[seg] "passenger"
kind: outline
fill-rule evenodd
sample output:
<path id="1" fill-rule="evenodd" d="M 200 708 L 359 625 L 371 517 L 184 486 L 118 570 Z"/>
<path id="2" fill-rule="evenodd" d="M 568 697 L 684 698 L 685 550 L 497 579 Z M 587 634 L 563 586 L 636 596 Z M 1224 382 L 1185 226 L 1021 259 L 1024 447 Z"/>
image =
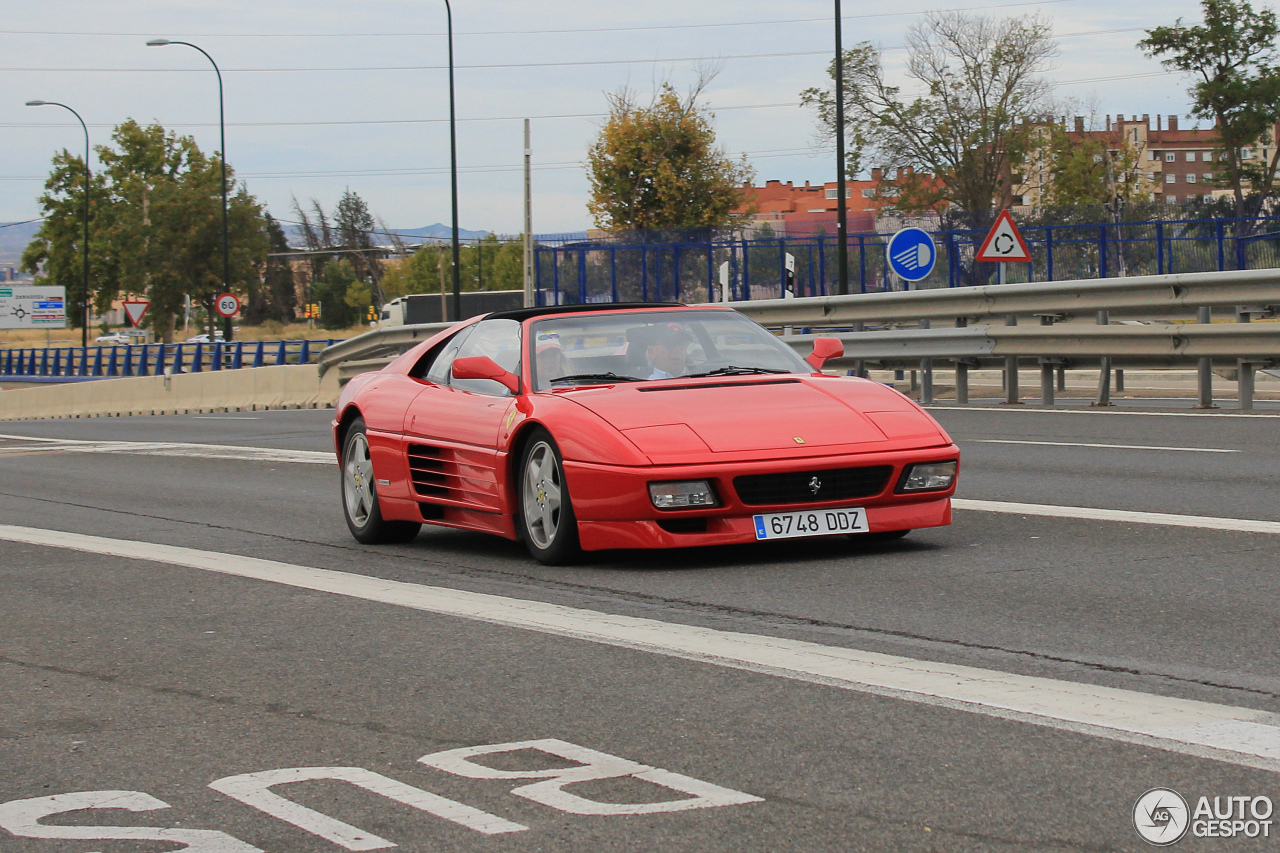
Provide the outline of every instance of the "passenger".
<path id="1" fill-rule="evenodd" d="M 653 371 L 647 378 L 651 380 L 671 378 L 682 376 L 687 367 L 688 355 L 688 347 L 692 340 L 692 336 L 679 324 L 671 323 L 659 328 L 658 335 L 646 349 L 646 354 Z"/>
<path id="2" fill-rule="evenodd" d="M 536 348 L 535 353 L 538 387 L 543 388 L 549 387 L 552 380 L 573 374 L 573 370 L 559 343 L 553 342 L 539 344 Z"/>

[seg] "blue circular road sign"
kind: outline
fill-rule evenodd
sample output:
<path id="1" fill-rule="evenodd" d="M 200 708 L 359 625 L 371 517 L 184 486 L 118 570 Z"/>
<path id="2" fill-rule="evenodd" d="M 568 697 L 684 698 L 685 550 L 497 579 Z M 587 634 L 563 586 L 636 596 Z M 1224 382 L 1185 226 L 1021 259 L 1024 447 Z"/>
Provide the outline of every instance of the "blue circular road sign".
<path id="1" fill-rule="evenodd" d="M 932 238 L 927 232 L 919 228 L 909 227 L 898 231 L 890 240 L 886 250 L 889 264 L 893 271 L 901 278 L 908 281 L 919 281 L 928 276 L 934 267 L 937 255 L 936 247 Z"/>

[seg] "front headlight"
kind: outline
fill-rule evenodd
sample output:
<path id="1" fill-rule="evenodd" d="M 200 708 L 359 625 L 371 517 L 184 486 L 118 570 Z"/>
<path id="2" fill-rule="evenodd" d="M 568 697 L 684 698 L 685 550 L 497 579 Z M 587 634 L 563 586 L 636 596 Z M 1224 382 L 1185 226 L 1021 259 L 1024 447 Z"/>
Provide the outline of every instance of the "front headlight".
<path id="1" fill-rule="evenodd" d="M 919 463 L 909 466 L 904 473 L 898 491 L 902 492 L 944 490 L 950 488 L 954 481 L 958 462 L 954 461 Z"/>
<path id="2" fill-rule="evenodd" d="M 709 481 L 702 480 L 652 483 L 647 484 L 652 504 L 655 508 L 662 509 L 704 508 L 718 506 L 718 502 Z"/>

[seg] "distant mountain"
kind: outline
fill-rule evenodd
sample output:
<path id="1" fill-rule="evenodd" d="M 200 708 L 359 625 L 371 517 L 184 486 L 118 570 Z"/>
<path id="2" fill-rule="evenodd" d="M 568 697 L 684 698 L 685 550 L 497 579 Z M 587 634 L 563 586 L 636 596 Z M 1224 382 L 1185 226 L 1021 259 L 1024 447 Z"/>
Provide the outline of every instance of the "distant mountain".
<path id="1" fill-rule="evenodd" d="M 16 224 L 0 223 L 0 268 L 11 267 L 16 267 L 20 262 L 22 252 L 27 247 L 42 224 L 40 220 L 28 223 Z"/>
<path id="2" fill-rule="evenodd" d="M 410 246 L 452 240 L 452 228 L 448 225 L 437 223 L 430 226 L 406 229 L 392 228 L 389 232 L 377 231 L 374 235 L 374 242 L 381 245 L 389 245 L 393 242 L 392 233 L 402 242 Z M 291 246 L 302 248 L 305 244 L 301 226 L 289 224 L 283 224 L 286 236 Z M 473 242 L 486 236 L 491 232 L 483 231 L 472 231 L 459 228 L 459 239 L 463 242 Z"/>

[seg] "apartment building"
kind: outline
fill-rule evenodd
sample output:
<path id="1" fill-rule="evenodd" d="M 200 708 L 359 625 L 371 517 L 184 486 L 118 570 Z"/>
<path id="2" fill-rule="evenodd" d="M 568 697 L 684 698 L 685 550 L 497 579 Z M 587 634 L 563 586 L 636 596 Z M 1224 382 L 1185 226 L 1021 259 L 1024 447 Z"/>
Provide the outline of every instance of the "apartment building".
<path id="1" fill-rule="evenodd" d="M 838 182 L 834 181 L 818 184 L 805 183 L 801 186 L 788 182 L 769 180 L 761 187 L 743 187 L 743 201 L 734 212 L 741 213 L 754 209 L 750 228 L 758 230 L 767 224 L 774 233 L 796 236 L 833 235 L 837 233 L 838 209 Z M 881 170 L 876 169 L 869 180 L 850 180 L 846 182 L 848 234 L 875 233 L 877 213 L 892 205 L 896 192 L 892 179 L 886 180 Z"/>
<path id="2" fill-rule="evenodd" d="M 1149 114 L 1128 117 L 1106 115 L 1104 129 L 1086 130 L 1084 117 L 1076 116 L 1067 137 L 1081 144 L 1087 141 L 1103 142 L 1116 163 L 1124 162 L 1126 149 L 1134 159 L 1130 169 L 1116 169 L 1117 183 L 1137 182 L 1131 195 L 1174 204 L 1230 196 L 1230 190 L 1213 179 L 1220 143 L 1216 128 L 1180 128 L 1178 115 L 1156 116 L 1153 124 Z M 1012 175 L 1015 207 L 1037 207 L 1050 186 L 1046 147 L 1032 152 L 1021 175 Z M 1274 143 L 1241 150 L 1243 159 L 1266 158 L 1273 153 Z"/>

